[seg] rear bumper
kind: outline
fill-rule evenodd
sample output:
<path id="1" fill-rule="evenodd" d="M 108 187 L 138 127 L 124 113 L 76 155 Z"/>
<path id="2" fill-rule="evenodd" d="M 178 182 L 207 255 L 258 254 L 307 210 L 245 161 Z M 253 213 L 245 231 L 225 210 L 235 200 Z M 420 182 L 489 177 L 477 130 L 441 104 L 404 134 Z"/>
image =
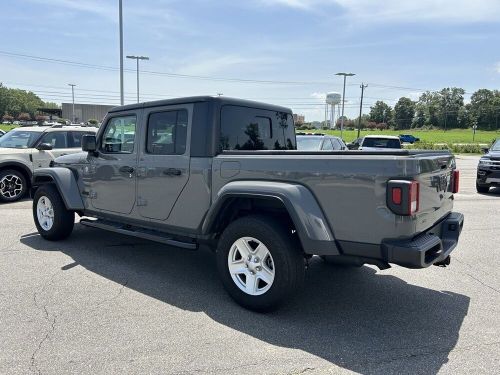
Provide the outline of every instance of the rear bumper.
<path id="1" fill-rule="evenodd" d="M 443 220 L 426 232 L 407 240 L 391 240 L 383 241 L 382 246 L 382 253 L 384 258 L 387 262 L 397 264 L 409 268 L 424 268 L 436 263 L 440 262 L 446 259 L 455 248 L 463 227 L 464 216 L 460 213 L 456 212 L 452 212 Z"/>
<path id="2" fill-rule="evenodd" d="M 366 263 L 381 266 L 388 266 L 388 263 L 396 264 L 408 268 L 425 268 L 433 264 L 439 263 L 445 260 L 455 248 L 462 230 L 464 220 L 464 216 L 460 213 L 456 212 L 452 212 L 425 232 L 409 239 L 389 239 L 383 240 L 381 245 L 342 241 L 338 241 L 342 255 L 337 256 L 359 264 Z M 335 255 L 332 253 L 319 255 Z"/>

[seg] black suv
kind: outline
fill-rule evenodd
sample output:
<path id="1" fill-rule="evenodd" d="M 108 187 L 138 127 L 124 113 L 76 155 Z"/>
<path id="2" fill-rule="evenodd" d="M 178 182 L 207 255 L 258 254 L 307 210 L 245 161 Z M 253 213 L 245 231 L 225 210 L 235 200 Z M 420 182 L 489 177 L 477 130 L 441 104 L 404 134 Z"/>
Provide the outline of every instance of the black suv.
<path id="1" fill-rule="evenodd" d="M 490 187 L 495 186 L 500 186 L 500 139 L 497 139 L 492 145 L 489 149 L 485 149 L 486 152 L 484 156 L 482 156 L 479 162 L 477 171 L 476 188 L 478 193 L 487 193 Z"/>

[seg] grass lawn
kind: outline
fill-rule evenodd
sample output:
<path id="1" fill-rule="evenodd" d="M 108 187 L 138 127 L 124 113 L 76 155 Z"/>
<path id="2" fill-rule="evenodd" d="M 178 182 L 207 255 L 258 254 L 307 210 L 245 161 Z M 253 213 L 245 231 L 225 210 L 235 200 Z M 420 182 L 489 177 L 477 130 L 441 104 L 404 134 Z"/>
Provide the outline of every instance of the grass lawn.
<path id="1" fill-rule="evenodd" d="M 0 129 L 6 131 L 8 131 L 12 129 L 13 128 L 17 127 L 16 125 L 2 124 L 0 124 Z"/>
<path id="2" fill-rule="evenodd" d="M 389 135 L 411 134 L 419 138 L 422 142 L 437 143 L 473 143 L 473 137 L 472 130 L 464 129 L 453 129 L 448 131 L 438 130 L 419 131 L 405 130 L 387 130 L 383 131 L 377 130 L 372 131 L 364 130 L 361 131 L 361 136 L 370 134 Z M 490 144 L 495 139 L 500 137 L 500 131 L 476 131 L 475 139 L 474 143 L 481 143 Z M 350 142 L 357 137 L 357 130 L 348 130 L 344 132 L 343 137 L 346 142 Z M 340 136 L 340 130 L 317 130 L 317 132 L 325 133 L 337 136 Z M 314 132 L 309 130 L 299 130 L 297 131 L 310 132 Z"/>

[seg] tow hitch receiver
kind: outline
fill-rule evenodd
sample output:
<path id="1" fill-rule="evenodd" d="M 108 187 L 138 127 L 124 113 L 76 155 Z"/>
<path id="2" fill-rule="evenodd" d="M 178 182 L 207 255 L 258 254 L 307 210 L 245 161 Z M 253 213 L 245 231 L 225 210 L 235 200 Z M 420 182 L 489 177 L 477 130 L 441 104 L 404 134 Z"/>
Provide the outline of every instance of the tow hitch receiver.
<path id="1" fill-rule="evenodd" d="M 446 258 L 441 261 L 434 263 L 435 266 L 444 267 L 450 265 L 451 261 L 451 256 L 447 256 Z"/>

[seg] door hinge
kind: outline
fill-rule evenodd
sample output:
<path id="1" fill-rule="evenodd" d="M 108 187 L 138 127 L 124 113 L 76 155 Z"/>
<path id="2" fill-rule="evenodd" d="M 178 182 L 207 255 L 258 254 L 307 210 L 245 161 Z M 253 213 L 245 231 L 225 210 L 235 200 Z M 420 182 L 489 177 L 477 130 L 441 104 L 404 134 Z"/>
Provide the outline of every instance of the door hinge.
<path id="1" fill-rule="evenodd" d="M 147 206 L 147 200 L 140 197 L 137 200 L 137 206 Z"/>

